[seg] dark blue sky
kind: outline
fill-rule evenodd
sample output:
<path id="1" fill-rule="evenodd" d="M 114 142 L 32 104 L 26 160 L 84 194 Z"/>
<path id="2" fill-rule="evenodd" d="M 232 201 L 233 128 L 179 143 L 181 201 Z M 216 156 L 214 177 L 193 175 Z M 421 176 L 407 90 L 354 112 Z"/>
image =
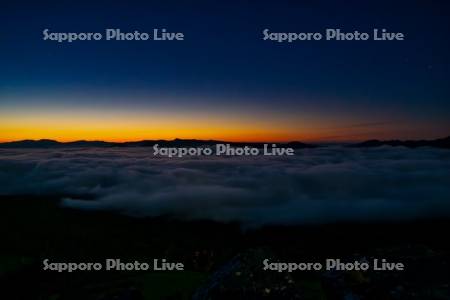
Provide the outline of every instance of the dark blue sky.
<path id="1" fill-rule="evenodd" d="M 307 112 L 316 122 L 323 119 L 324 127 L 337 126 L 343 127 L 363 123 L 393 123 L 397 117 L 420 136 L 450 133 L 449 68 L 450 6 L 444 1 L 365 2 L 359 1 L 320 1 L 236 1 L 210 2 L 186 1 L 136 2 L 124 1 L 119 4 L 111 1 L 31 1 L 14 4 L 2 4 L 0 36 L 1 41 L 0 108 L 18 111 L 56 104 L 61 110 L 74 104 L 89 107 L 96 102 L 100 105 L 118 105 L 172 107 L 206 107 L 208 112 L 230 105 L 230 111 L 244 107 L 259 107 L 267 118 L 273 110 L 294 120 L 297 112 Z M 151 32 L 153 28 L 164 28 L 185 33 L 185 42 L 129 41 L 102 41 L 59 43 L 42 40 L 42 31 L 45 27 L 54 32 L 104 32 L 104 28 L 119 28 L 123 31 Z M 385 42 L 375 41 L 316 41 L 279 44 L 261 39 L 265 27 L 275 32 L 322 32 L 327 28 L 339 28 L 344 31 L 361 31 L 372 32 L 373 27 L 406 34 L 406 41 Z M 414 138 L 413 132 L 404 129 L 396 134 Z"/>

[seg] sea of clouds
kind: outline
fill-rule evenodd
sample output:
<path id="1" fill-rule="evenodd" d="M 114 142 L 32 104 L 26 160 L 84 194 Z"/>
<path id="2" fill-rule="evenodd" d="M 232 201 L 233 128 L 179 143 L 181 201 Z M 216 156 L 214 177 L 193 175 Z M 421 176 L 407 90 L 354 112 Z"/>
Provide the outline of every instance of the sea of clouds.
<path id="1" fill-rule="evenodd" d="M 108 210 L 136 216 L 156 216 L 167 215 L 188 219 L 209 219 L 219 221 L 238 221 L 248 225 L 318 223 L 340 221 L 371 220 L 398 220 L 425 217 L 450 217 L 450 150 L 428 148 L 410 149 L 401 147 L 355 148 L 333 146 L 313 149 L 296 150 L 297 156 L 281 157 L 212 157 L 166 158 L 154 157 L 150 148 L 83 148 L 61 149 L 0 149 L 0 195 L 64 195 L 63 205 L 74 208 L 93 210 Z"/>

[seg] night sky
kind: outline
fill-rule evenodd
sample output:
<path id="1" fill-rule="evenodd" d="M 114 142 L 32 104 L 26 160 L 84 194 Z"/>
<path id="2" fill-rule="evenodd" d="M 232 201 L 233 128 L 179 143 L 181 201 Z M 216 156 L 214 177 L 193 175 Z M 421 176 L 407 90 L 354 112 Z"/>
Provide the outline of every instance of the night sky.
<path id="1" fill-rule="evenodd" d="M 75 1 L 33 1 L 17 3 L 12 2 L 0 6 L 0 141 L 47 138 L 61 140 L 97 139 L 117 141 L 168 138 L 204 138 L 247 141 L 349 141 L 369 139 L 414 139 L 443 137 L 450 134 L 450 41 L 450 5 L 445 1 L 365 2 L 340 1 L 315 3 L 315 1 L 227 1 L 163 1 L 153 3 L 98 1 L 87 2 Z M 371 33 L 376 28 L 405 33 L 406 41 L 306 41 L 283 43 L 262 40 L 262 30 L 267 28 L 274 32 L 322 32 L 327 28 L 339 28 L 344 31 L 361 31 Z M 185 41 L 88 41 L 68 43 L 44 41 L 42 31 L 47 28 L 53 32 L 104 32 L 105 28 L 119 28 L 123 31 L 152 32 L 153 28 L 165 28 L 169 31 L 185 33 Z"/>

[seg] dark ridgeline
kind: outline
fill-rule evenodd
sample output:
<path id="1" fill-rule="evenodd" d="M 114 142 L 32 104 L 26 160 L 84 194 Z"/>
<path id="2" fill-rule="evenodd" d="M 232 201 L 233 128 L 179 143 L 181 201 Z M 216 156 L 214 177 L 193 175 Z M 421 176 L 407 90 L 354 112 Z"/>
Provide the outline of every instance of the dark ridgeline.
<path id="1" fill-rule="evenodd" d="M 44 148 L 67 147 L 151 147 L 157 144 L 161 147 L 173 147 L 177 148 L 182 147 L 191 147 L 212 146 L 218 144 L 229 144 L 236 147 L 250 146 L 259 148 L 263 147 L 264 143 L 247 142 L 230 142 L 214 140 L 183 139 L 165 140 L 147 140 L 128 142 L 116 142 L 94 141 L 87 141 L 83 140 L 70 142 L 59 142 L 54 140 L 44 139 L 39 140 L 26 140 L 10 142 L 0 143 L 0 148 Z M 295 141 L 285 143 L 275 143 L 296 149 L 305 148 L 313 148 L 317 146 L 315 145 Z"/>
<path id="2" fill-rule="evenodd" d="M 407 141 L 395 140 L 382 141 L 378 140 L 370 140 L 360 143 L 349 145 L 352 147 L 377 147 L 385 145 L 392 146 L 401 146 L 410 148 L 425 147 L 430 147 L 450 149 L 450 136 L 441 139 L 429 140 L 405 140 Z"/>
<path id="3" fill-rule="evenodd" d="M 162 147 L 193 147 L 212 146 L 216 144 L 229 144 L 236 147 L 252 146 L 253 147 L 262 148 L 265 143 L 257 142 L 231 142 L 215 140 L 181 139 L 177 139 L 171 140 L 147 140 L 127 142 L 118 142 L 90 141 L 82 140 L 70 142 L 60 142 L 48 139 L 34 140 L 25 140 L 0 143 L 0 148 L 44 148 L 67 147 L 151 147 L 157 144 Z M 425 147 L 430 147 L 450 149 L 450 135 L 449 137 L 432 140 L 390 140 L 384 141 L 375 139 L 348 145 L 350 147 L 358 148 L 386 146 L 401 146 L 410 148 Z M 281 143 L 274 143 L 295 149 L 314 148 L 320 145 L 305 143 L 296 141 Z M 325 146 L 323 143 L 320 146 Z"/>

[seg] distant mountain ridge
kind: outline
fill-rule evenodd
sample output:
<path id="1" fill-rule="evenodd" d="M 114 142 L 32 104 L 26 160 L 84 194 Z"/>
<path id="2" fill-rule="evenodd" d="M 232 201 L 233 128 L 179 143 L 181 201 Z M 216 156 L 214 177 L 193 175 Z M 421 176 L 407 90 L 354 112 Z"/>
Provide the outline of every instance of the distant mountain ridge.
<path id="1" fill-rule="evenodd" d="M 128 142 L 116 142 L 94 141 L 88 141 L 84 140 L 69 142 L 60 142 L 48 139 L 42 139 L 40 140 L 25 140 L 10 142 L 0 143 L 0 148 L 46 148 L 69 147 L 151 147 L 157 144 L 161 147 L 190 147 L 211 146 L 217 144 L 229 144 L 236 147 L 250 146 L 255 147 L 263 147 L 264 143 L 256 142 L 230 142 L 215 140 L 180 139 L 168 140 L 147 140 Z M 297 141 L 292 141 L 294 142 L 276 143 L 277 144 L 296 149 L 305 148 L 314 148 L 316 145 L 304 143 Z"/>
<path id="2" fill-rule="evenodd" d="M 257 147 L 263 147 L 264 143 L 258 142 L 231 142 L 216 140 L 183 139 L 165 140 L 147 140 L 127 142 L 118 142 L 90 141 L 82 140 L 70 142 L 60 142 L 49 139 L 42 139 L 38 140 L 25 140 L 0 143 L 0 148 L 48 148 L 71 147 L 153 147 L 156 143 L 161 147 L 192 147 L 211 146 L 217 144 L 229 144 L 235 147 L 242 147 L 246 146 Z M 385 146 L 402 146 L 410 148 L 425 147 L 430 147 L 450 149 L 450 136 L 445 138 L 432 140 L 389 140 L 385 141 L 379 140 L 370 140 L 358 143 L 351 144 L 346 146 L 357 148 L 361 148 Z M 274 142 L 275 144 L 296 149 L 313 148 L 324 146 L 296 141 L 281 143 Z"/>
<path id="3" fill-rule="evenodd" d="M 353 147 L 377 147 L 386 145 L 391 146 L 402 146 L 410 148 L 425 147 L 430 147 L 450 149 L 450 136 L 441 139 L 429 140 L 407 140 L 403 141 L 399 140 L 389 140 L 385 141 L 375 140 L 370 140 L 355 144 L 349 146 Z"/>

